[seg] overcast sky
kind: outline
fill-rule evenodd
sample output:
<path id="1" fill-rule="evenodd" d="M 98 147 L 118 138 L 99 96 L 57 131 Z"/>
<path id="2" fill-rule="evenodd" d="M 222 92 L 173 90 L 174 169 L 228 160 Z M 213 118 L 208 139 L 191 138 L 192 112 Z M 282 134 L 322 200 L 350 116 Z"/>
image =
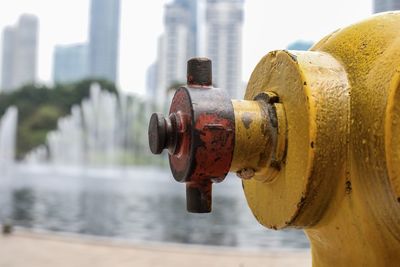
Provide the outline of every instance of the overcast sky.
<path id="1" fill-rule="evenodd" d="M 290 43 L 299 39 L 317 41 L 327 34 L 339 28 L 367 17 L 372 13 L 372 0 L 245 0 L 245 16 L 243 48 L 243 82 L 248 79 L 253 69 L 262 56 L 272 49 L 284 49 Z M 0 30 L 7 25 L 14 24 L 21 13 L 29 13 L 37 15 L 40 21 L 39 62 L 38 71 L 40 82 L 51 82 L 52 70 L 52 57 L 54 46 L 58 44 L 66 44 L 86 41 L 88 29 L 89 0 L 14 0 L 10 1 L 2 0 L 0 4 Z M 163 7 L 169 0 L 122 0 L 119 85 L 125 92 L 145 93 L 145 78 L 146 68 L 156 59 L 156 52 L 157 38 L 163 30 Z"/>

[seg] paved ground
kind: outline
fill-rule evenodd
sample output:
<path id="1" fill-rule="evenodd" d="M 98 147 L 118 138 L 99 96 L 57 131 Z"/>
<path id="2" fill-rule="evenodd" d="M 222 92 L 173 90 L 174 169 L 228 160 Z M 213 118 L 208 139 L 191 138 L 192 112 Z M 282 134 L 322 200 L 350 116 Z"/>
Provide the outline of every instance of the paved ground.
<path id="1" fill-rule="evenodd" d="M 155 244 L 138 245 L 119 242 L 113 242 L 109 240 L 89 240 L 76 237 L 39 233 L 41 234 L 20 231 L 10 236 L 0 236 L 0 267 L 7 267 L 97 267 L 122 267 L 126 266 L 133 267 L 198 267 L 202 266 L 211 267 L 245 267 L 294 266 L 298 267 L 311 266 L 309 251 L 283 252 L 253 252 L 239 251 L 232 249 L 226 249 L 177 245 L 167 245 Z"/>

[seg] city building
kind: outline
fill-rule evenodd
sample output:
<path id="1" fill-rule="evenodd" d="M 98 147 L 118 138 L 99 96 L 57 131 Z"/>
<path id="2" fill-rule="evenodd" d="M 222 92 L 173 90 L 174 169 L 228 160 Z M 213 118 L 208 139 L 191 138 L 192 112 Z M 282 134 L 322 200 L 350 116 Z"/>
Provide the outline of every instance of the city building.
<path id="1" fill-rule="evenodd" d="M 15 35 L 15 29 L 12 27 L 6 27 L 3 32 L 3 36 L 2 43 L 3 47 L 2 54 L 2 70 L 1 91 L 9 91 L 14 89 L 14 63 Z"/>
<path id="2" fill-rule="evenodd" d="M 162 103 L 168 99 L 168 90 L 172 85 L 180 83 L 185 83 L 186 79 L 186 70 L 187 60 L 197 54 L 197 24 L 197 0 L 176 0 L 170 3 L 165 6 L 164 23 L 164 32 L 159 38 L 158 42 L 157 61 L 156 89 L 158 102 Z M 152 91 L 149 88 L 148 92 Z"/>
<path id="3" fill-rule="evenodd" d="M 54 53 L 53 70 L 53 79 L 55 83 L 65 83 L 78 81 L 87 77 L 88 75 L 88 46 L 85 42 L 84 44 L 76 44 L 60 46 L 56 46 Z"/>
<path id="4" fill-rule="evenodd" d="M 90 17 L 89 48 L 89 75 L 93 78 L 103 78 L 115 82 L 117 81 L 118 71 L 118 58 L 119 42 L 120 20 L 120 0 L 91 0 Z"/>
<path id="5" fill-rule="evenodd" d="M 6 27 L 3 32 L 2 66 L 2 77 L 1 90 L 8 92 L 14 90 L 23 85 L 36 82 L 37 73 L 37 61 L 38 39 L 38 18 L 32 15 L 22 15 L 19 19 L 18 23 L 14 26 Z"/>
<path id="6" fill-rule="evenodd" d="M 400 10 L 400 0 L 374 0 L 374 13 L 385 12 L 385 11 Z"/>
<path id="7" fill-rule="evenodd" d="M 199 47 L 199 28 L 201 23 L 199 20 L 199 4 L 204 0 L 175 0 L 175 5 L 181 7 L 185 9 L 188 16 L 186 20 L 188 23 L 188 29 L 190 36 L 187 41 L 188 43 L 188 57 L 194 57 L 198 53 Z M 175 16 L 171 15 L 169 19 L 170 19 Z"/>
<path id="8" fill-rule="evenodd" d="M 206 15 L 206 50 L 207 56 L 213 61 L 213 79 L 214 85 L 227 90 L 232 98 L 242 97 L 244 92 L 242 85 L 242 29 L 244 13 L 243 10 L 244 0 L 207 0 Z"/>
<path id="9" fill-rule="evenodd" d="M 310 49 L 313 45 L 313 42 L 308 41 L 298 40 L 288 45 L 287 49 L 289 50 L 306 51 Z"/>
<path id="10" fill-rule="evenodd" d="M 148 96 L 152 96 L 154 100 L 155 99 L 157 94 L 157 62 L 155 62 L 149 66 L 146 73 L 146 95 Z"/>
<path id="11" fill-rule="evenodd" d="M 159 37 L 158 42 L 157 60 L 156 64 L 157 68 L 156 73 L 148 71 L 147 80 L 154 79 L 156 90 L 152 87 L 154 83 L 148 83 L 147 93 L 151 97 L 156 97 L 162 104 L 169 99 L 173 92 L 170 88 L 186 82 L 186 70 L 187 60 L 195 56 L 209 56 L 213 62 L 213 81 L 216 86 L 226 89 L 232 97 L 242 96 L 244 92 L 242 84 L 242 33 L 244 0 L 175 0 L 165 6 L 164 25 L 164 33 Z"/>

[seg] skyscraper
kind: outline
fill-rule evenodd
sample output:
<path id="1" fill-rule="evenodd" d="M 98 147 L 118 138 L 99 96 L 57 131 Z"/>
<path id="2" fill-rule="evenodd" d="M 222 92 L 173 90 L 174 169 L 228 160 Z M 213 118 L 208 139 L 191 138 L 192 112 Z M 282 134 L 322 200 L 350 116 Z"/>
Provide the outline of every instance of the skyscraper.
<path id="1" fill-rule="evenodd" d="M 88 46 L 85 42 L 84 44 L 77 44 L 62 46 L 56 46 L 54 53 L 53 72 L 53 79 L 55 83 L 64 83 L 77 81 L 82 79 L 88 76 Z"/>
<path id="2" fill-rule="evenodd" d="M 120 0 L 91 0 L 90 21 L 89 46 L 89 76 L 96 78 L 104 78 L 114 82 L 117 80 L 117 74 L 119 41 L 120 9 Z"/>
<path id="3" fill-rule="evenodd" d="M 161 103 L 166 100 L 167 90 L 170 86 L 176 83 L 184 83 L 186 80 L 186 68 L 187 60 L 197 54 L 197 46 L 198 42 L 197 37 L 198 34 L 197 29 L 198 25 L 197 18 L 197 0 L 175 0 L 175 1 L 165 6 L 164 25 L 164 32 L 158 41 L 157 69 L 156 74 L 157 72 L 157 98 Z"/>
<path id="4" fill-rule="evenodd" d="M 175 0 L 176 5 L 180 6 L 185 9 L 188 15 L 189 16 L 187 20 L 188 22 L 188 29 L 190 34 L 190 38 L 188 38 L 188 53 L 189 57 L 195 57 L 198 52 L 199 40 L 199 23 L 198 4 L 203 0 Z"/>
<path id="5" fill-rule="evenodd" d="M 157 69 L 157 90 L 155 91 L 148 88 L 147 92 L 151 93 L 156 92 L 157 99 L 162 103 L 167 99 L 167 89 L 173 85 L 185 83 L 186 79 L 186 65 L 189 58 L 196 56 L 209 56 L 213 61 L 213 80 L 216 86 L 226 89 L 232 97 L 240 96 L 244 90 L 241 79 L 242 57 L 242 36 L 243 10 L 244 0 L 176 0 L 165 7 L 165 16 L 164 20 L 165 30 L 158 40 Z M 206 48 L 202 49 L 205 43 Z"/>
<path id="6" fill-rule="evenodd" d="M 3 32 L 3 38 L 2 42 L 3 46 L 2 57 L 2 80 L 1 87 L 2 91 L 9 91 L 14 89 L 14 62 L 15 38 L 16 32 L 15 28 L 11 27 L 6 27 Z"/>
<path id="7" fill-rule="evenodd" d="M 155 62 L 149 66 L 146 73 L 146 94 L 155 98 L 155 97 L 157 93 L 157 62 Z"/>
<path id="8" fill-rule="evenodd" d="M 299 40 L 296 41 L 288 45 L 287 49 L 289 50 L 306 51 L 310 49 L 313 45 L 313 42 L 309 41 Z"/>
<path id="9" fill-rule="evenodd" d="M 36 82 L 37 64 L 37 55 L 38 33 L 38 19 L 32 15 L 22 15 L 19 19 L 18 23 L 14 26 L 6 27 L 3 33 L 2 69 L 2 81 L 1 88 L 5 91 L 11 91 L 25 84 Z"/>
<path id="10" fill-rule="evenodd" d="M 232 98 L 241 97 L 243 93 L 242 82 L 242 37 L 243 11 L 244 0 L 207 0 L 206 21 L 206 46 L 207 56 L 213 61 L 213 81 L 216 86 L 227 90 Z"/>
<path id="11" fill-rule="evenodd" d="M 400 0 L 374 0 L 374 13 L 385 12 L 385 11 L 400 10 Z"/>

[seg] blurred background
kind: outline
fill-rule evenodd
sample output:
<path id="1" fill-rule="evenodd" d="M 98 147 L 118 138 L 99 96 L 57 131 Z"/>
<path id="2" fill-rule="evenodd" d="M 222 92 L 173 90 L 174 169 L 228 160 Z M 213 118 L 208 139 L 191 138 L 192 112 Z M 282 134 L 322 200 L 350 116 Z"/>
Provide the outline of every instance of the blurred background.
<path id="1" fill-rule="evenodd" d="M 400 9 L 400 0 L 304 0 L 300 1 L 224 0 L 163 0 L 141 1 L 117 0 L 13 0 L 0 3 L 1 52 L 0 113 L 0 222 L 24 229 L 54 233 L 77 234 L 83 238 L 100 237 L 137 242 L 175 243 L 205 245 L 261 250 L 267 249 L 282 250 L 308 249 L 308 243 L 302 231 L 270 231 L 258 224 L 248 209 L 238 177 L 230 176 L 225 184 L 215 186 L 214 211 L 208 215 L 188 214 L 185 210 L 185 186 L 175 183 L 169 172 L 167 158 L 150 155 L 147 139 L 147 124 L 151 113 L 156 111 L 165 112 L 175 89 L 186 81 L 186 60 L 195 56 L 207 56 L 213 60 L 213 79 L 216 86 L 227 89 L 232 98 L 242 98 L 251 72 L 262 56 L 274 49 L 306 50 L 324 36 L 337 29 L 365 18 L 374 13 Z"/>

